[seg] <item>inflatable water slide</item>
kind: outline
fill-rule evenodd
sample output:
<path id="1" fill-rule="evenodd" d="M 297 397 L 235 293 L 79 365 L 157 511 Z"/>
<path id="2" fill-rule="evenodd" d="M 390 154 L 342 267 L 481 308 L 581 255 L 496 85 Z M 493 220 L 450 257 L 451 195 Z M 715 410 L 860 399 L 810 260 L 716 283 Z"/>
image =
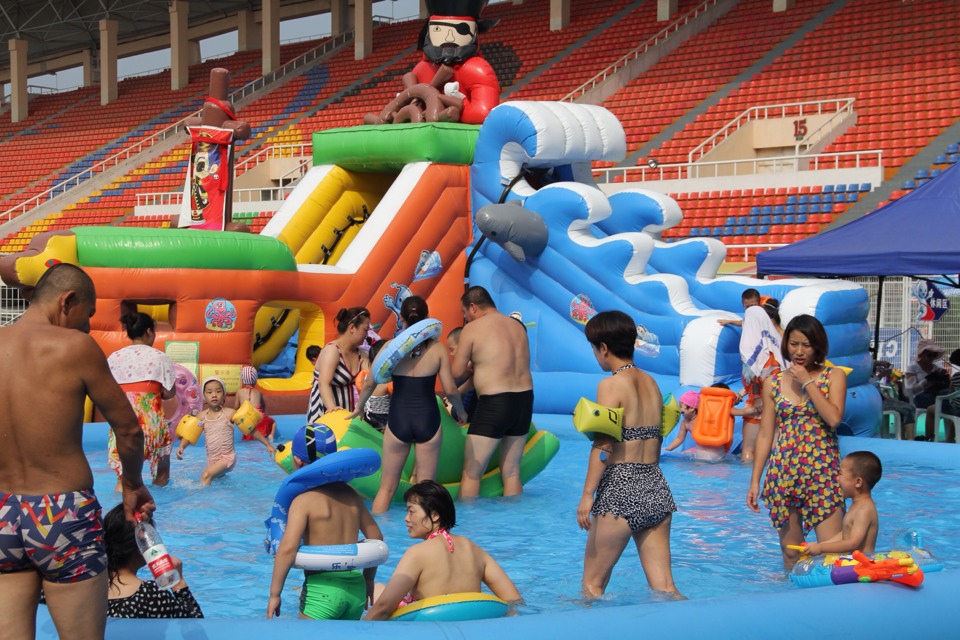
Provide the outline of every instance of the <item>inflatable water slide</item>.
<path id="1" fill-rule="evenodd" d="M 273 412 L 304 412 L 312 375 L 303 351 L 310 344 L 323 345 L 336 335 L 332 320 L 341 307 L 366 306 L 386 337 L 394 333 L 400 300 L 411 293 L 427 298 L 433 314 L 449 328 L 462 324 L 459 297 L 462 292 L 464 251 L 471 239 L 469 216 L 469 167 L 478 127 L 461 125 L 438 125 L 426 129 L 414 127 L 360 127 L 315 133 L 315 165 L 261 234 L 119 227 L 81 227 L 38 235 L 24 252 L 0 259 L 0 274 L 6 283 L 30 289 L 49 265 L 64 261 L 82 266 L 94 280 L 99 297 L 91 333 L 108 354 L 128 343 L 119 323 L 120 314 L 131 309 L 145 310 L 159 320 L 157 348 L 171 341 L 196 344 L 199 365 L 263 363 L 274 357 L 293 332 L 300 330 L 296 370 L 290 378 L 259 381 L 268 395 L 289 397 L 289 402 L 272 402 Z"/>
<path id="2" fill-rule="evenodd" d="M 483 226 L 475 231 L 479 247 L 469 266 L 469 284 L 486 286 L 503 313 L 518 311 L 528 328 L 534 372 L 537 412 L 570 413 L 579 396 L 593 397 L 601 372 L 584 337 L 583 326 L 598 310 L 622 309 L 636 319 L 638 332 L 635 355 L 637 364 L 655 376 L 664 394 L 725 381 L 735 388 L 740 381 L 739 327 L 722 325 L 716 320 L 740 318 L 742 290 L 751 287 L 780 300 L 784 325 L 795 315 L 810 313 L 821 319 L 828 333 L 832 363 L 851 368 L 845 422 L 854 434 L 873 435 L 880 412 L 880 398 L 870 383 L 868 296 L 860 286 L 840 281 L 810 280 L 769 281 L 742 277 L 716 278 L 725 256 L 724 244 L 712 238 L 689 239 L 667 244 L 656 239 L 661 231 L 680 223 L 683 213 L 674 199 L 642 188 L 630 188 L 608 196 L 595 184 L 590 171 L 591 161 L 622 161 L 626 149 L 623 127 L 609 111 L 597 106 L 562 103 L 514 102 L 497 106 L 481 128 L 471 169 L 471 196 L 474 215 L 490 205 L 500 215 L 511 210 L 496 205 L 517 204 L 514 227 L 525 231 L 542 219 L 548 239 L 537 254 L 515 250 L 518 242 L 497 220 L 482 220 L 494 230 L 484 242 Z"/>

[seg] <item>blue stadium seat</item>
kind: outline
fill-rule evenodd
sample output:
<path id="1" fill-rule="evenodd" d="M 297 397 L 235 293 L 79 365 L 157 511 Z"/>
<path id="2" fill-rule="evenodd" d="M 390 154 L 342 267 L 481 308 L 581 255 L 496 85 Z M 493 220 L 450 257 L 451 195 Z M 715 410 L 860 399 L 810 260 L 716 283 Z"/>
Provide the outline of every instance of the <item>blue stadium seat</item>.
<path id="1" fill-rule="evenodd" d="M 835 185 L 834 192 L 835 193 L 845 193 L 847 190 L 847 185 L 845 184 L 837 184 L 839 185 Z"/>
<path id="2" fill-rule="evenodd" d="M 808 213 L 809 208 L 807 204 L 801 204 L 797 206 L 797 214 L 804 214 Z"/>
<path id="3" fill-rule="evenodd" d="M 712 235 L 716 237 L 716 236 L 720 236 L 722 233 L 722 227 L 717 226 L 712 228 Z"/>
<path id="4" fill-rule="evenodd" d="M 782 215 L 785 211 L 785 209 L 783 205 L 775 205 L 773 210 L 773 214 L 776 215 Z"/>
<path id="5" fill-rule="evenodd" d="M 821 195 L 819 194 L 812 194 L 809 201 L 812 204 L 817 204 L 821 203 Z"/>
<path id="6" fill-rule="evenodd" d="M 789 215 L 790 214 L 795 214 L 796 212 L 796 205 L 787 205 L 785 208 L 785 214 Z"/>
<path id="7" fill-rule="evenodd" d="M 823 188 L 822 192 L 825 194 L 830 194 L 834 193 L 835 190 L 834 185 L 825 185 Z"/>
<path id="8" fill-rule="evenodd" d="M 699 237 L 700 235 L 700 228 L 694 227 L 690 229 L 689 236 L 692 237 Z"/>
<path id="9" fill-rule="evenodd" d="M 910 190 L 915 189 L 917 185 L 916 184 L 914 180 L 906 180 L 902 185 L 901 189 L 906 190 Z"/>
<path id="10" fill-rule="evenodd" d="M 809 196 L 806 194 L 801 194 L 798 198 L 798 204 L 805 205 L 805 204 L 809 204 Z"/>
<path id="11" fill-rule="evenodd" d="M 935 168 L 930 170 L 930 179 L 935 178 L 939 176 L 942 172 L 942 170 L 937 168 Z"/>
<path id="12" fill-rule="evenodd" d="M 834 201 L 834 194 L 830 193 L 825 193 L 821 195 L 821 202 L 824 203 L 833 203 Z"/>
<path id="13" fill-rule="evenodd" d="M 744 235 L 756 235 L 757 233 L 757 227 L 755 226 L 748 226 L 746 229 L 746 234 Z"/>
<path id="14" fill-rule="evenodd" d="M 730 235 L 734 235 L 733 226 L 725 226 L 723 227 L 722 228 L 722 235 L 726 236 Z"/>
<path id="15" fill-rule="evenodd" d="M 739 225 L 734 228 L 734 234 L 732 235 L 744 235 L 745 233 L 746 226 L 744 225 Z"/>
<path id="16" fill-rule="evenodd" d="M 751 206 L 750 214 L 753 215 L 759 215 L 761 212 L 761 207 L 759 206 L 753 206 L 752 208 Z"/>
<path id="17" fill-rule="evenodd" d="M 934 164 L 939 165 L 943 164 L 947 164 L 947 158 L 946 154 L 939 154 L 941 155 L 937 155 L 934 161 Z"/>
<path id="18" fill-rule="evenodd" d="M 756 216 L 750 215 L 752 216 L 748 216 L 747 223 L 749 225 L 756 225 L 759 223 L 759 219 L 763 216 Z M 766 214 L 769 215 L 771 214 Z"/>
<path id="19" fill-rule="evenodd" d="M 735 224 L 738 225 L 745 226 L 747 223 L 748 217 L 746 216 L 738 216 L 736 219 Z"/>
<path id="20" fill-rule="evenodd" d="M 790 195 L 787 197 L 786 204 L 789 205 L 793 205 L 797 204 L 797 196 L 795 195 Z"/>
<path id="21" fill-rule="evenodd" d="M 954 154 L 950 154 L 947 159 L 948 163 L 953 164 L 960 162 L 960 153 L 956 153 Z"/>
<path id="22" fill-rule="evenodd" d="M 960 153 L 960 144 L 956 143 L 952 143 L 947 146 L 946 153 L 949 154 L 955 154 Z"/>
<path id="23" fill-rule="evenodd" d="M 929 178 L 929 172 L 925 169 L 919 169 L 916 174 L 914 179 L 917 180 L 921 180 Z"/>
<path id="24" fill-rule="evenodd" d="M 866 193 L 871 191 L 872 187 L 871 183 L 861 183 L 859 187 L 859 191 L 862 193 Z"/>
<path id="25" fill-rule="evenodd" d="M 847 196 L 846 201 L 850 203 L 857 202 L 859 197 L 858 193 L 856 192 L 851 192 L 847 194 Z"/>
<path id="26" fill-rule="evenodd" d="M 772 206 L 766 205 L 762 207 L 761 214 L 772 215 L 773 211 Z"/>
<path id="27" fill-rule="evenodd" d="M 783 220 L 784 224 L 794 224 L 796 221 L 795 216 L 791 214 L 785 214 Z"/>
<path id="28" fill-rule="evenodd" d="M 806 223 L 808 218 L 807 214 L 798 214 L 796 217 L 796 223 L 798 224 L 802 224 Z"/>
<path id="29" fill-rule="evenodd" d="M 833 204 L 831 203 L 823 203 L 820 205 L 821 209 L 820 208 L 821 213 L 830 213 L 832 212 Z"/>
<path id="30" fill-rule="evenodd" d="M 732 226 L 736 224 L 737 224 L 736 219 L 736 217 L 732 216 L 730 216 L 726 218 L 725 222 L 725 226 Z"/>
<path id="31" fill-rule="evenodd" d="M 766 235 L 770 233 L 770 226 L 768 225 L 762 225 L 758 226 L 757 231 L 758 235 Z"/>
<path id="32" fill-rule="evenodd" d="M 774 215 L 772 218 L 772 224 L 776 225 L 783 224 L 784 220 L 784 216 L 782 215 Z"/>

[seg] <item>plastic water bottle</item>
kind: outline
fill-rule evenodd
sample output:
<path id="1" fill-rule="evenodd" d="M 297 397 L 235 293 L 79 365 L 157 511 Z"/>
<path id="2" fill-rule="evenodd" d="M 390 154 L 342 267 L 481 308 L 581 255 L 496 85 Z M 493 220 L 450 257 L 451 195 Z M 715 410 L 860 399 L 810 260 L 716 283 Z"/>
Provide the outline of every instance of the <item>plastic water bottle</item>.
<path id="1" fill-rule="evenodd" d="M 158 587 L 169 590 L 180 581 L 181 577 L 172 560 L 155 527 L 151 524 L 138 518 L 135 528 L 135 536 L 138 547 L 151 572 Z"/>

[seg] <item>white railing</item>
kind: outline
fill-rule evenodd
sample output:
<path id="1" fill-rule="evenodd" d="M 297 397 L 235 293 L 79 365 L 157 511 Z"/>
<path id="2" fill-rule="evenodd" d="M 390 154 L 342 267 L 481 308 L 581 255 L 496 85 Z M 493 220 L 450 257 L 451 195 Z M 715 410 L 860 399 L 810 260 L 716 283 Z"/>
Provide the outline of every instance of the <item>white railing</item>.
<path id="1" fill-rule="evenodd" d="M 293 191 L 294 187 L 289 184 L 276 187 L 264 187 L 237 189 L 233 190 L 233 204 L 283 201 Z M 183 195 L 182 191 L 143 193 L 137 194 L 136 207 L 153 206 L 181 206 Z"/>
<path id="2" fill-rule="evenodd" d="M 759 243 L 757 244 L 732 244 L 726 245 L 726 261 L 732 261 L 751 262 L 750 252 L 758 250 L 767 250 L 785 246 L 785 244 L 769 243 Z"/>
<path id="3" fill-rule="evenodd" d="M 561 101 L 572 102 L 602 83 L 654 47 L 665 41 L 682 27 L 717 4 L 720 0 L 706 0 L 698 6 L 676 20 L 643 43 L 626 54 L 561 99 Z"/>
<path id="4" fill-rule="evenodd" d="M 279 145 L 270 145 L 245 158 L 236 164 L 235 175 L 241 175 L 267 161 L 278 158 L 293 158 L 312 157 L 312 143 L 299 143 L 301 144 Z"/>
<path id="5" fill-rule="evenodd" d="M 601 168 L 593 169 L 593 174 L 599 183 L 656 181 L 753 175 L 760 173 L 781 173 L 801 171 L 800 164 L 807 164 L 805 170 L 829 170 L 847 168 L 882 167 L 882 150 L 866 150 L 864 151 L 825 153 L 813 155 L 791 155 L 771 157 L 691 163 L 665 164 L 654 167 L 644 166 Z M 844 166 L 849 160 L 853 161 L 851 166 Z"/>
<path id="6" fill-rule="evenodd" d="M 853 98 L 840 98 L 834 99 L 764 105 L 751 107 L 737 116 L 720 129 L 689 152 L 688 161 L 692 163 L 696 162 L 750 122 L 777 118 L 800 117 L 814 115 L 821 115 L 828 112 L 847 113 L 852 111 Z"/>
<path id="7" fill-rule="evenodd" d="M 842 99 L 835 113 L 812 132 L 808 134 L 796 144 L 795 151 L 798 155 L 807 153 L 812 148 L 826 137 L 832 131 L 839 125 L 841 120 L 854 113 L 854 108 L 855 98 L 850 98 Z"/>
<path id="8" fill-rule="evenodd" d="M 154 146 L 185 131 L 187 119 L 200 116 L 201 110 L 194 113 L 141 140 L 83 171 L 0 213 L 0 225 L 60 195 L 64 192 Z M 236 104 L 238 102 L 290 72 L 314 61 L 347 42 L 353 36 L 353 32 L 349 31 L 325 41 L 322 45 L 283 65 L 276 70 L 243 86 L 230 94 L 229 99 Z"/>

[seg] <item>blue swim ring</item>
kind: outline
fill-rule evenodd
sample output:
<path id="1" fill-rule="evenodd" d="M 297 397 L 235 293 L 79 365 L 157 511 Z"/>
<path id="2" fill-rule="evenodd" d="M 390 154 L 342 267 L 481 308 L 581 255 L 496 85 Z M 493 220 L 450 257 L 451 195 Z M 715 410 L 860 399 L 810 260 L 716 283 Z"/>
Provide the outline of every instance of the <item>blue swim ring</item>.
<path id="1" fill-rule="evenodd" d="M 322 485 L 340 481 L 345 482 L 374 473 L 380 468 L 381 461 L 379 455 L 375 450 L 367 448 L 355 448 L 337 451 L 325 456 L 287 476 L 280 485 L 270 515 L 265 521 L 267 532 L 265 543 L 267 552 L 275 555 L 286 526 L 289 507 L 293 500 L 302 493 Z"/>
<path id="2" fill-rule="evenodd" d="M 386 383 L 390 381 L 393 370 L 401 360 L 425 341 L 438 338 L 442 333 L 442 324 L 438 319 L 427 318 L 412 325 L 399 333 L 384 347 L 380 351 L 371 366 L 371 373 L 378 384 Z"/>

